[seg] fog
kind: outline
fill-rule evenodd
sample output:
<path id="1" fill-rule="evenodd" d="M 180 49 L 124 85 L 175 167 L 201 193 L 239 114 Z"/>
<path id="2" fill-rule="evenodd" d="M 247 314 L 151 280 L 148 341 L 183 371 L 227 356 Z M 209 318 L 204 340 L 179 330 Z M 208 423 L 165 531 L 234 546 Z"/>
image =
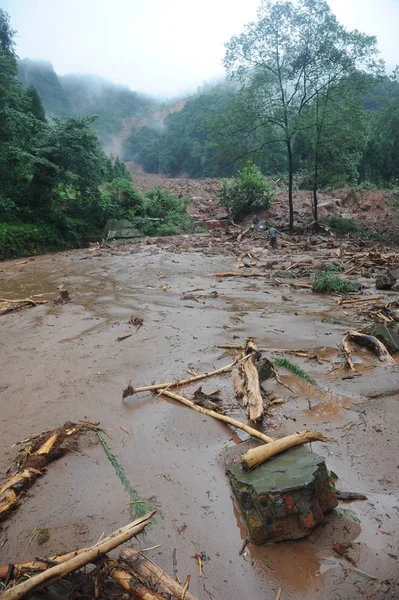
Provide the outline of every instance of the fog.
<path id="1" fill-rule="evenodd" d="M 205 81 L 210 81 L 223 75 L 224 44 L 233 34 L 240 33 L 245 23 L 254 19 L 261 0 L 121 0 L 22 0 L 2 0 L 2 6 L 10 15 L 13 28 L 18 31 L 16 38 L 17 52 L 21 58 L 41 59 L 51 61 L 56 72 L 62 75 L 69 73 L 88 73 L 127 85 L 132 89 L 163 97 L 177 96 L 193 91 Z M 377 35 L 382 55 L 390 69 L 399 62 L 396 39 L 399 20 L 399 0 L 330 0 L 330 5 L 340 21 L 350 28 Z"/>

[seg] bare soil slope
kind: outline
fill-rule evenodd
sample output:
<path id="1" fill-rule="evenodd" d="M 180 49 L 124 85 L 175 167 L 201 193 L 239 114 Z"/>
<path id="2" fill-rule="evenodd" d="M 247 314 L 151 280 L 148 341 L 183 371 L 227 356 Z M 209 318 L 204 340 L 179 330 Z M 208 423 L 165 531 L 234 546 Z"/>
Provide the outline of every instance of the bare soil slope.
<path id="1" fill-rule="evenodd" d="M 325 219 L 331 216 L 339 216 L 352 219 L 368 233 L 384 234 L 387 241 L 397 242 L 399 238 L 399 209 L 393 208 L 392 201 L 395 197 L 391 192 L 383 190 L 373 191 L 357 191 L 351 188 L 335 190 L 328 194 L 319 193 L 319 214 L 321 219 Z M 207 179 L 199 180 L 184 178 L 171 178 L 158 174 L 146 174 L 141 171 L 139 165 L 132 163 L 127 163 L 135 184 L 141 192 L 156 187 L 165 189 L 181 198 L 188 198 L 190 202 L 189 212 L 195 217 L 202 219 L 212 219 L 219 213 L 224 212 L 217 200 L 217 195 L 220 184 L 220 179 Z M 295 226 L 301 228 L 313 221 L 312 212 L 312 192 L 300 190 L 294 192 L 294 204 Z M 276 188 L 276 199 L 269 210 L 258 214 L 262 218 L 267 218 L 279 227 L 285 227 L 288 222 L 288 193 Z"/>

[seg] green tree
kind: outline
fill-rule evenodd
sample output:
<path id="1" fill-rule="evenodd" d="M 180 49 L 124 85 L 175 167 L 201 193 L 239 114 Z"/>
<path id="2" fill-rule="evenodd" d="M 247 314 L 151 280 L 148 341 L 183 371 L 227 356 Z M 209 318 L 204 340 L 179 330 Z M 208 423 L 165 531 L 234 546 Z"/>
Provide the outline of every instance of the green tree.
<path id="1" fill-rule="evenodd" d="M 237 176 L 230 185 L 225 179 L 221 185 L 218 196 L 220 204 L 228 209 L 234 217 L 241 218 L 254 211 L 268 208 L 275 195 L 271 186 L 259 171 L 258 167 L 249 161 L 242 170 L 238 171 Z"/>
<path id="2" fill-rule="evenodd" d="M 225 66 L 229 77 L 240 80 L 247 110 L 241 117 L 240 130 L 253 131 L 271 125 L 277 130 L 286 148 L 288 168 L 289 222 L 291 231 L 294 223 L 293 192 L 294 157 L 293 150 L 295 138 L 303 125 L 303 113 L 314 101 L 331 87 L 346 79 L 358 69 L 367 70 L 376 52 L 376 38 L 355 32 L 347 32 L 337 21 L 325 0 L 272 1 L 268 0 L 259 9 L 257 22 L 249 24 L 241 35 L 233 37 L 226 46 Z"/>
<path id="3" fill-rule="evenodd" d="M 45 110 L 41 99 L 39 94 L 36 88 L 31 84 L 26 91 L 27 98 L 29 105 L 29 110 L 33 115 L 37 119 L 43 122 L 46 122 Z"/>

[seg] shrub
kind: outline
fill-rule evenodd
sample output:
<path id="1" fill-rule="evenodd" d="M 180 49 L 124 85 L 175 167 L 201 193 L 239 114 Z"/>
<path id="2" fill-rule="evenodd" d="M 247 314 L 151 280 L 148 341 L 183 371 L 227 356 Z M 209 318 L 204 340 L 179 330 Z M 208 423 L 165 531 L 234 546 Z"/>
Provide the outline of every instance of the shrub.
<path id="1" fill-rule="evenodd" d="M 330 217 L 328 222 L 329 227 L 337 232 L 342 235 L 353 233 L 361 233 L 362 229 L 356 224 L 354 220 L 350 219 L 343 218 L 337 217 Z"/>
<path id="2" fill-rule="evenodd" d="M 230 210 L 234 217 L 241 218 L 259 209 L 267 209 L 274 197 L 274 191 L 272 186 L 262 175 L 256 165 L 249 162 L 243 169 L 239 171 L 230 185 L 227 180 L 223 180 L 218 194 L 218 198 L 221 205 Z"/>
<path id="3" fill-rule="evenodd" d="M 40 223 L 28 223 L 18 224 L 0 223 L 0 259 L 6 259 L 23 256 L 38 254 L 48 251 L 60 250 L 67 248 L 69 244 L 62 238 L 59 231 L 54 227 L 48 224 Z"/>
<path id="4" fill-rule="evenodd" d="M 133 186 L 131 182 L 126 179 L 121 178 L 117 178 L 104 186 L 103 197 L 107 202 L 116 206 L 119 205 L 123 212 L 134 211 L 135 215 L 140 216 L 144 214 L 143 203 L 143 197 L 137 189 Z"/>
<path id="5" fill-rule="evenodd" d="M 187 210 L 188 201 L 179 199 L 165 190 L 159 188 L 146 191 L 143 204 L 145 216 L 133 220 L 138 228 L 146 235 L 172 235 L 186 232 L 192 232 L 196 230 L 196 224 L 188 217 Z"/>
<path id="6" fill-rule="evenodd" d="M 317 293 L 336 292 L 344 295 L 357 290 L 350 282 L 344 280 L 332 270 L 319 269 L 314 275 L 312 283 L 312 291 Z"/>
<path id="7" fill-rule="evenodd" d="M 375 184 L 371 182 L 367 181 L 364 181 L 362 182 L 356 186 L 356 190 L 361 191 L 374 191 L 378 190 L 378 186 Z"/>

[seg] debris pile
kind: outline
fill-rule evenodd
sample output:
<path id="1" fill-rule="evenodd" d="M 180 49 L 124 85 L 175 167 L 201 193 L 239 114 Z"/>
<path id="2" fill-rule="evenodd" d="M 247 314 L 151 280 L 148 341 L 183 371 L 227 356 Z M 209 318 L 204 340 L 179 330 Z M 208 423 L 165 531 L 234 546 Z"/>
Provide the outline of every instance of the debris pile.
<path id="1" fill-rule="evenodd" d="M 77 550 L 47 559 L 38 558 L 30 562 L 0 566 L 0 585 L 4 590 L 1 595 L 2 600 L 18 600 L 39 589 L 48 588 L 50 591 L 56 582 L 69 578 L 90 564 L 95 565 L 91 572 L 81 573 L 80 579 L 73 581 L 73 595 L 79 592 L 82 597 L 121 597 L 124 589 L 131 597 L 141 600 L 165 600 L 164 594 L 177 600 L 197 600 L 187 592 L 190 580 L 188 576 L 185 586 L 180 585 L 141 552 L 132 548 L 122 551 L 118 559 L 110 558 L 107 554 L 141 533 L 150 525 L 155 510 L 136 520 L 107 536 L 91 547 Z M 106 593 L 111 581 L 115 582 L 121 591 L 116 593 Z"/>
<path id="2" fill-rule="evenodd" d="M 21 447 L 16 458 L 16 469 L 13 475 L 6 480 L 0 488 L 0 521 L 4 520 L 19 504 L 21 496 L 32 486 L 36 479 L 44 474 L 49 463 L 58 459 L 70 450 L 75 445 L 77 436 L 84 431 L 96 429 L 98 425 L 86 420 L 79 424 L 68 422 L 62 427 L 31 437 L 18 443 Z"/>

